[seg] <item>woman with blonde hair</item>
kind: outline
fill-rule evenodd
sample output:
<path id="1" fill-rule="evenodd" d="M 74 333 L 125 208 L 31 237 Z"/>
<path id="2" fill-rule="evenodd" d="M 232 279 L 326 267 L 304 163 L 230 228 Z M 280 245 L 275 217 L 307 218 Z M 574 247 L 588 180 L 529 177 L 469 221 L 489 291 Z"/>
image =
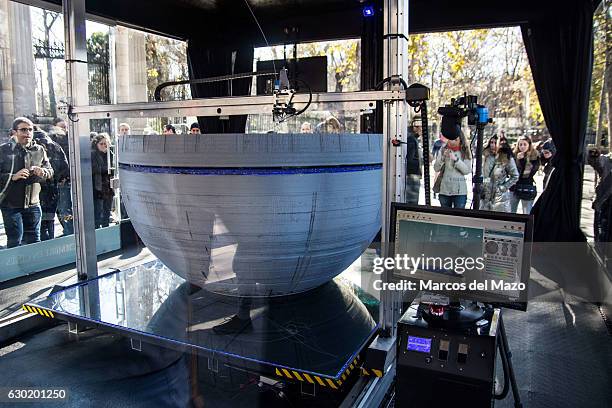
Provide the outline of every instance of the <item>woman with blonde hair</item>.
<path id="1" fill-rule="evenodd" d="M 510 199 L 512 194 L 508 189 L 517 182 L 519 175 L 513 155 L 510 146 L 506 143 L 498 142 L 498 138 L 495 134 L 485 143 L 483 153 L 483 163 L 482 174 L 484 179 L 483 188 L 480 205 L 480 210 L 511 212 Z"/>
<path id="2" fill-rule="evenodd" d="M 519 202 L 522 202 L 523 214 L 529 214 L 533 205 L 534 200 L 537 195 L 537 189 L 534 181 L 534 177 L 539 167 L 539 155 L 529 136 L 521 136 L 517 142 L 514 151 L 519 177 L 517 183 L 510 188 L 512 195 L 510 200 L 511 208 L 511 212 L 516 213 L 517 211 Z"/>
<path id="3" fill-rule="evenodd" d="M 325 120 L 325 124 L 326 132 L 329 133 L 340 133 L 341 131 L 341 127 L 340 123 L 336 117 L 330 116 Z"/>
<path id="4" fill-rule="evenodd" d="M 440 150 L 436 157 L 434 164 L 434 169 L 437 173 L 433 189 L 438 195 L 441 206 L 449 208 L 465 208 L 467 197 L 467 184 L 465 176 L 471 172 L 471 167 L 472 155 L 470 150 L 470 146 L 466 139 L 463 130 L 457 139 L 451 140 L 447 140 Z"/>

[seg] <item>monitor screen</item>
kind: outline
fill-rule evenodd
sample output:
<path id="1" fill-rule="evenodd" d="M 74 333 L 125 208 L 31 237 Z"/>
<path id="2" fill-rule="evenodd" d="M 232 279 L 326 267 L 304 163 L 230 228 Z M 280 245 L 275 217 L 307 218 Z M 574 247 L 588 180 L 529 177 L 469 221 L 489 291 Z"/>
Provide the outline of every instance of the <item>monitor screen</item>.
<path id="1" fill-rule="evenodd" d="M 431 338 L 427 338 L 412 336 L 408 336 L 407 350 L 420 352 L 427 353 L 431 353 L 431 344 L 432 340 Z"/>
<path id="2" fill-rule="evenodd" d="M 394 279 L 418 282 L 418 290 L 490 303 L 521 309 L 526 308 L 527 288 L 530 265 L 530 250 L 532 218 L 529 216 L 469 210 L 444 209 L 436 207 L 414 206 L 394 203 L 392 207 L 392 220 L 389 239 L 391 250 L 390 256 L 396 260 L 393 275 Z"/>

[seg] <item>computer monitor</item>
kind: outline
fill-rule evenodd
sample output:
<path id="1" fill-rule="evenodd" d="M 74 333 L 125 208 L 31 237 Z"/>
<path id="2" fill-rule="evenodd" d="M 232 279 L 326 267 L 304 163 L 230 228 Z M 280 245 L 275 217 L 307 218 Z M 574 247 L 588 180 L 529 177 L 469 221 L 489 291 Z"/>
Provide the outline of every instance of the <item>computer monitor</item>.
<path id="1" fill-rule="evenodd" d="M 390 249 L 389 257 L 395 260 L 392 276 L 394 281 L 414 282 L 415 290 L 437 294 L 452 298 L 474 300 L 499 306 L 522 310 L 526 310 L 533 222 L 532 216 L 495 212 L 444 208 L 393 203 L 392 207 L 389 239 Z"/>

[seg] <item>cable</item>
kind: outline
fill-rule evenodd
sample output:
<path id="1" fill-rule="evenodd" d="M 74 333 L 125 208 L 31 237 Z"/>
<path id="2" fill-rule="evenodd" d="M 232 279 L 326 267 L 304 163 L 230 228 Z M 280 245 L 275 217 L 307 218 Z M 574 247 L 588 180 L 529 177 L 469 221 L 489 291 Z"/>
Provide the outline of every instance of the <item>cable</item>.
<path id="1" fill-rule="evenodd" d="M 312 91 L 308 83 L 300 79 L 296 79 L 293 81 L 298 82 L 299 82 L 305 85 L 308 89 L 309 95 L 309 99 L 304 108 L 292 114 L 285 117 L 284 117 L 278 121 L 279 124 L 293 117 L 295 117 L 305 112 L 310 106 L 312 102 Z M 286 106 L 290 106 L 295 95 L 295 93 L 294 93 L 289 100 Z"/>
<path id="2" fill-rule="evenodd" d="M 500 354 L 503 370 L 504 379 L 502 392 L 499 394 L 495 394 L 494 397 L 497 400 L 501 400 L 505 399 L 508 393 L 509 389 L 509 373 L 508 362 L 506 354 L 506 350 L 504 348 L 502 341 L 498 341 L 498 346 Z"/>
<path id="3" fill-rule="evenodd" d="M 193 84 L 203 84 L 219 82 L 240 79 L 263 76 L 276 76 L 277 74 L 273 71 L 258 71 L 254 72 L 251 72 L 232 74 L 218 76 L 199 79 L 192 79 L 176 81 L 169 81 L 159 84 L 154 91 L 154 97 L 155 101 L 161 101 L 161 91 L 167 87 L 180 85 Z"/>
<path id="4" fill-rule="evenodd" d="M 78 121 L 81 119 L 77 118 L 76 120 L 74 119 L 75 115 L 73 112 L 73 110 L 74 106 L 70 104 L 67 104 L 67 116 L 70 121 L 74 123 L 80 122 Z"/>
<path id="5" fill-rule="evenodd" d="M 268 48 L 270 45 L 261 26 L 252 9 L 249 3 L 248 4 L 248 0 L 244 0 L 244 1 L 260 31 L 265 42 Z M 278 73 L 277 72 L 274 60 L 272 60 L 273 68 L 273 69 L 276 75 Z"/>
<path id="6" fill-rule="evenodd" d="M 3 196 L 6 191 L 7 190 L 12 178 L 14 169 L 15 159 L 15 154 L 13 150 L 11 168 L 7 181 L 4 187 L 0 193 L 0 202 L 3 201 Z"/>
<path id="7" fill-rule="evenodd" d="M 375 86 L 375 90 L 380 90 L 385 83 L 390 82 L 394 79 L 397 78 L 404 88 L 404 90 L 408 90 L 408 86 L 404 79 L 399 77 L 387 77 L 382 80 Z"/>
<path id="8" fill-rule="evenodd" d="M 309 99 L 305 107 L 299 111 L 292 115 L 293 116 L 297 116 L 303 113 L 308 109 L 311 104 L 312 100 L 312 92 L 311 88 L 308 84 L 308 83 L 300 79 L 295 79 L 294 82 L 299 82 L 305 85 L 308 89 L 309 95 Z M 293 98 L 295 94 L 293 95 L 292 95 L 290 99 L 290 103 L 291 103 Z"/>

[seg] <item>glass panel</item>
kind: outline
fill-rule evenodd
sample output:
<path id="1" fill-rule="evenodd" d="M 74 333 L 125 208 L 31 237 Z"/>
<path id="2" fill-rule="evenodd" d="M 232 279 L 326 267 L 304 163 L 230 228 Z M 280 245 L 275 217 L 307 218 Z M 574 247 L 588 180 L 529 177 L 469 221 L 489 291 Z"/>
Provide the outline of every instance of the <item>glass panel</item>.
<path id="1" fill-rule="evenodd" d="M 0 253 L 0 282 L 28 274 L 74 263 L 75 255 L 74 226 L 72 216 L 72 185 L 69 168 L 68 127 L 65 119 L 66 77 L 63 16 L 56 12 L 9 1 L 0 2 L 0 18 L 3 24 L 0 28 L 0 130 L 0 144 L 11 142 L 2 147 L 0 184 L 2 216 L 0 220 L 0 249 L 9 248 Z M 110 27 L 99 23 L 87 22 L 87 37 L 90 104 L 110 103 L 114 98 L 112 33 Z M 103 253 L 120 248 L 118 226 L 116 230 L 99 233 L 98 253 Z M 119 198 L 110 188 L 106 205 L 111 208 L 110 223 L 119 220 Z M 110 120 L 96 120 L 90 125 L 93 131 L 111 133 L 112 124 Z M 108 185 L 115 173 L 115 165 L 111 159 L 106 167 L 107 176 L 103 184 Z M 13 179 L 23 168 L 28 170 L 28 178 Z M 16 125 L 18 131 L 12 129 L 16 117 L 26 117 Z M 46 169 L 43 176 L 36 175 L 38 167 Z"/>
<path id="2" fill-rule="evenodd" d="M 109 327 L 120 328 L 127 334 L 144 336 L 145 340 L 162 339 L 165 345 L 183 350 L 185 346 L 192 347 L 201 352 L 214 352 L 217 357 L 249 364 L 263 370 L 280 367 L 338 379 L 355 358 L 356 354 L 378 328 L 373 316 L 378 316 L 378 301 L 347 280 L 339 278 L 305 294 L 284 298 L 241 298 L 221 295 L 190 285 L 158 261 L 104 276 L 93 281 L 68 288 L 36 303 L 42 308 L 76 321 L 94 321 Z M 225 324 L 238 314 L 250 316 L 249 324 L 230 326 Z"/>

